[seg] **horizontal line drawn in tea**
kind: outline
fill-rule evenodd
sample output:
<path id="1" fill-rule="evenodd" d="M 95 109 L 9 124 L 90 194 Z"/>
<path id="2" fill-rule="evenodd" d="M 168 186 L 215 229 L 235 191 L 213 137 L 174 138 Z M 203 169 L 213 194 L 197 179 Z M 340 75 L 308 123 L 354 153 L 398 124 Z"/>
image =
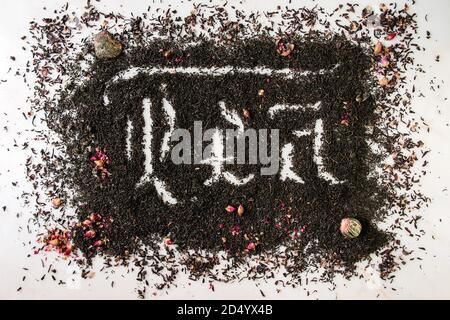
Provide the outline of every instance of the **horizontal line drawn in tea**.
<path id="1" fill-rule="evenodd" d="M 109 85 L 121 80 L 129 80 L 141 74 L 150 75 L 175 74 L 183 74 L 195 76 L 200 76 L 219 77 L 228 74 L 247 74 L 263 76 L 273 76 L 277 75 L 282 77 L 287 80 L 292 79 L 295 77 L 305 77 L 312 75 L 316 75 L 329 73 L 333 73 L 340 65 L 339 63 L 330 68 L 326 69 L 322 69 L 318 71 L 302 71 L 294 70 L 290 68 L 278 69 L 269 68 L 261 66 L 253 68 L 244 68 L 232 66 L 219 67 L 215 68 L 185 67 L 167 68 L 169 67 L 150 67 L 146 68 L 140 67 L 131 67 L 121 72 L 115 76 L 107 83 L 104 97 L 103 97 L 105 106 L 109 104 L 108 93 Z"/>

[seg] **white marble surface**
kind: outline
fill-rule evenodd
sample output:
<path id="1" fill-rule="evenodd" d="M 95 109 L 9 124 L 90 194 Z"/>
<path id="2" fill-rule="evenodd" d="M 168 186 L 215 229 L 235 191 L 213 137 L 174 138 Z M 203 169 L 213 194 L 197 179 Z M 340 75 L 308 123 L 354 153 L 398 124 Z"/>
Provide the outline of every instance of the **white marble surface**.
<path id="1" fill-rule="evenodd" d="M 417 114 L 423 116 L 431 128 L 430 133 L 423 133 L 421 139 L 431 148 L 429 172 L 422 182 L 424 192 L 434 200 L 429 208 L 421 210 L 424 218 L 421 226 L 428 232 L 419 242 L 403 239 L 415 247 L 422 246 L 428 250 L 422 255 L 423 260 L 410 262 L 398 273 L 393 284 L 397 290 L 387 289 L 376 278 L 356 279 L 350 281 L 338 280 L 336 291 L 330 291 L 328 285 L 316 285 L 306 288 L 284 289 L 277 294 L 273 286 L 262 283 L 260 287 L 268 298 L 281 299 L 341 299 L 350 298 L 354 299 L 377 298 L 387 299 L 450 298 L 450 220 L 448 210 L 450 206 L 448 183 L 450 176 L 449 124 L 450 117 L 449 102 L 443 100 L 449 95 L 448 88 L 450 81 L 450 2 L 445 0 L 418 0 L 415 9 L 419 14 L 420 32 L 431 31 L 432 39 L 420 41 L 428 49 L 417 57 L 428 73 L 418 76 L 415 87 L 424 89 L 425 98 L 414 98 L 414 107 Z M 23 118 L 22 113 L 28 111 L 26 100 L 29 92 L 21 77 L 12 76 L 16 69 L 22 68 L 29 57 L 29 52 L 21 50 L 23 43 L 19 38 L 28 33 L 28 22 L 33 18 L 47 16 L 42 8 L 47 6 L 47 13 L 61 5 L 61 1 L 54 0 L 3 1 L 0 13 L 0 78 L 9 80 L 0 85 L 0 206 L 7 205 L 6 213 L 0 210 L 0 298 L 35 299 L 49 298 L 70 299 L 119 298 L 132 299 L 136 297 L 134 275 L 122 276 L 120 270 L 114 275 L 115 289 L 110 288 L 111 279 L 106 280 L 105 275 L 98 273 L 92 279 L 80 281 L 77 286 L 57 286 L 48 278 L 44 281 L 37 281 L 44 273 L 39 256 L 26 257 L 31 251 L 29 246 L 22 243 L 36 240 L 26 232 L 19 232 L 20 226 L 24 226 L 32 210 L 24 207 L 20 198 L 21 191 L 31 188 L 25 179 L 24 165 L 27 153 L 13 146 L 16 140 L 19 145 L 29 138 L 30 123 Z M 148 298 L 198 298 L 211 299 L 234 298 L 240 299 L 261 298 L 258 288 L 251 282 L 228 284 L 215 284 L 215 292 L 211 292 L 206 284 L 194 283 L 190 285 L 181 276 L 178 287 Z M 151 1 L 126 0 L 110 0 L 100 4 L 100 8 L 126 13 L 145 11 Z M 237 1 L 227 1 L 245 10 L 271 10 L 289 1 L 269 1 L 247 0 L 241 4 Z M 429 81 L 435 77 L 445 82 L 441 90 L 432 93 L 427 90 Z M 66 263 L 55 263 L 59 278 L 69 277 Z M 191 2 L 176 5 L 178 12 L 190 12 Z M 334 8 L 340 1 L 331 0 L 319 2 L 325 7 Z M 84 5 L 85 1 L 69 1 L 74 11 Z M 362 7 L 369 3 L 377 5 L 378 1 L 365 1 L 360 1 Z M 433 59 L 439 53 L 442 62 L 436 64 Z M 306 289 L 318 291 L 307 298 Z M 318 2 L 293 0 L 292 2 L 316 4 Z M 161 7 L 166 7 L 170 1 L 162 0 Z M 11 181 L 18 181 L 18 187 L 12 186 Z M 16 56 L 16 63 L 10 60 L 9 56 Z M 4 126 L 8 126 L 8 133 L 3 130 Z M 20 292 L 15 291 L 19 287 L 24 287 Z M 22 283 L 24 274 L 28 280 Z M 428 23 L 423 19 L 428 14 Z M 28 268 L 28 273 L 21 269 Z"/>

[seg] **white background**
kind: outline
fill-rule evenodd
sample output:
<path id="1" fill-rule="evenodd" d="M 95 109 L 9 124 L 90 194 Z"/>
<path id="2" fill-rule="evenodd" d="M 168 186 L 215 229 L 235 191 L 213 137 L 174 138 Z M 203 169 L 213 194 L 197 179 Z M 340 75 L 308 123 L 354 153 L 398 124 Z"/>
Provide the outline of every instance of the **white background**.
<path id="1" fill-rule="evenodd" d="M 421 138 L 431 150 L 429 172 L 422 182 L 423 190 L 433 201 L 430 207 L 421 211 L 424 218 L 420 226 L 428 232 L 418 243 L 407 239 L 412 247 L 425 247 L 427 251 L 422 254 L 423 261 L 411 261 L 398 272 L 393 284 L 397 291 L 385 287 L 375 278 L 344 280 L 338 278 L 336 291 L 329 290 L 330 285 L 317 285 L 294 289 L 283 289 L 278 294 L 273 286 L 262 283 L 260 287 L 268 298 L 281 299 L 350 299 L 379 298 L 383 299 L 450 298 L 450 221 L 448 212 L 450 205 L 448 188 L 450 155 L 448 144 L 450 136 L 449 122 L 450 118 L 449 102 L 444 100 L 449 95 L 448 88 L 450 81 L 450 1 L 432 1 L 418 0 L 414 10 L 420 15 L 418 19 L 421 35 L 428 29 L 432 35 L 431 41 L 424 38 L 418 42 L 428 49 L 417 56 L 427 73 L 418 77 L 415 86 L 427 96 L 413 99 L 415 113 L 424 117 L 430 128 L 430 133 L 423 133 Z M 106 281 L 106 275 L 97 272 L 92 279 L 80 281 L 78 289 L 57 285 L 48 277 L 43 281 L 37 281 L 44 273 L 50 262 L 46 262 L 46 269 L 41 268 L 41 256 L 25 257 L 32 252 L 26 241 L 35 241 L 35 236 L 19 231 L 32 213 L 31 209 L 24 207 L 20 198 L 21 192 L 30 188 L 25 178 L 25 161 L 28 153 L 14 146 L 14 139 L 20 145 L 29 139 L 30 123 L 23 118 L 22 112 L 30 111 L 25 98 L 30 94 L 21 77 L 13 76 L 17 68 L 23 69 L 30 53 L 21 49 L 24 44 L 20 37 L 28 34 L 28 23 L 31 19 L 48 16 L 52 9 L 58 8 L 64 3 L 56 0 L 1 1 L 0 20 L 0 79 L 9 80 L 0 85 L 0 206 L 7 205 L 6 213 L 0 210 L 0 298 L 33 299 L 52 298 L 63 299 L 126 298 L 136 298 L 134 274 L 126 276 L 120 269 Z M 177 287 L 165 292 L 158 292 L 156 296 L 149 294 L 148 299 L 165 298 L 194 298 L 213 299 L 230 298 L 239 299 L 262 298 L 257 287 L 251 282 L 228 284 L 215 283 L 215 292 L 211 291 L 206 284 L 190 282 L 180 276 Z M 113 11 L 127 14 L 144 12 L 154 1 L 127 0 L 111 0 L 100 3 L 99 8 L 106 12 Z M 227 2 L 245 10 L 275 10 L 277 5 L 284 5 L 289 1 L 269 1 L 247 0 L 242 3 L 231 0 Z M 192 3 L 163 0 L 158 6 L 165 7 L 172 2 L 180 13 L 188 13 L 192 8 Z M 445 81 L 440 90 L 433 93 L 428 90 L 430 80 L 434 78 Z M 66 263 L 54 263 L 58 271 L 57 276 L 64 280 L 68 277 Z M 330 9 L 336 7 L 339 1 L 319 1 L 320 5 Z M 70 1 L 70 9 L 79 10 L 86 1 Z M 293 5 L 314 4 L 318 2 L 293 0 Z M 362 8 L 370 2 L 376 8 L 378 1 L 358 1 Z M 307 297 L 306 289 L 318 291 Z M 441 62 L 435 64 L 434 59 L 439 53 Z M 110 283 L 113 278 L 116 286 L 111 290 Z M 17 188 L 12 185 L 13 181 L 19 182 Z M 12 62 L 9 56 L 15 56 L 17 60 Z M 22 284 L 24 274 L 28 279 Z M 24 287 L 20 292 L 15 291 L 19 287 Z M 428 14 L 428 23 L 423 19 Z M 28 273 L 21 269 L 28 268 Z"/>

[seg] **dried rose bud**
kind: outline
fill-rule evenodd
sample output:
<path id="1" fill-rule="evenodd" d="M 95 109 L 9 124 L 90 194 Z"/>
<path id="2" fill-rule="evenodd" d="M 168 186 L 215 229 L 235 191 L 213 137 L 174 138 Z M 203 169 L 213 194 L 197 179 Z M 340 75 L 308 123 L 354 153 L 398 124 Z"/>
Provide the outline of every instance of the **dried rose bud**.
<path id="1" fill-rule="evenodd" d="M 56 198 L 52 199 L 52 204 L 55 209 L 58 209 L 62 204 L 62 200 L 59 198 Z"/>
<path id="2" fill-rule="evenodd" d="M 165 237 L 167 238 L 164 238 L 164 244 L 168 246 L 173 244 L 173 240 L 169 237 Z"/>
<path id="3" fill-rule="evenodd" d="M 280 45 L 278 51 L 281 56 L 286 57 L 290 55 L 293 51 L 295 47 L 294 44 L 289 44 L 285 47 L 284 45 Z"/>
<path id="4" fill-rule="evenodd" d="M 103 168 L 104 165 L 104 161 L 102 160 L 95 160 L 94 163 L 95 164 L 97 168 Z"/>
<path id="5" fill-rule="evenodd" d="M 103 245 L 104 244 L 102 240 L 98 240 L 94 242 L 93 245 L 95 247 L 99 247 Z"/>
<path id="6" fill-rule="evenodd" d="M 258 96 L 262 97 L 262 95 L 263 97 L 265 93 L 264 89 L 260 89 L 258 92 Z"/>
<path id="7" fill-rule="evenodd" d="M 238 225 L 234 225 L 236 226 L 232 226 L 230 229 L 230 232 L 232 236 L 235 236 L 239 234 L 240 232 L 241 231 L 239 226 Z"/>
<path id="8" fill-rule="evenodd" d="M 91 238 L 95 237 L 96 233 L 94 230 L 89 230 L 85 232 L 84 236 L 87 238 Z"/>
<path id="9" fill-rule="evenodd" d="M 389 56 L 383 56 L 381 60 L 381 66 L 385 67 L 385 68 L 389 66 L 390 61 L 389 60 Z"/>
<path id="10" fill-rule="evenodd" d="M 102 218 L 100 214 L 94 213 L 90 215 L 89 219 L 92 221 L 100 221 Z"/>
<path id="11" fill-rule="evenodd" d="M 65 251 L 64 249 L 64 254 L 65 256 L 69 256 L 71 254 L 72 250 L 72 246 L 70 247 L 66 247 Z"/>
<path id="12" fill-rule="evenodd" d="M 230 205 L 228 205 L 225 209 L 228 213 L 232 213 L 232 212 L 236 211 L 236 208 Z"/>
<path id="13" fill-rule="evenodd" d="M 170 59 L 172 57 L 173 53 L 173 51 L 171 50 L 167 50 L 164 52 L 164 56 L 166 59 Z"/>
<path id="14" fill-rule="evenodd" d="M 240 204 L 237 211 L 238 216 L 241 217 L 243 216 L 245 210 L 242 204 Z"/>
<path id="15" fill-rule="evenodd" d="M 49 73 L 49 69 L 48 68 L 45 68 L 41 69 L 40 73 L 43 77 L 47 77 Z"/>
<path id="16" fill-rule="evenodd" d="M 175 63 L 179 63 L 183 61 L 183 58 L 181 56 L 177 56 L 175 59 Z"/>
<path id="17" fill-rule="evenodd" d="M 389 80 L 385 77 L 384 77 L 379 80 L 379 84 L 383 87 L 385 87 L 389 84 Z"/>
<path id="18" fill-rule="evenodd" d="M 82 224 L 85 226 L 90 226 L 92 223 L 92 221 L 88 219 L 84 220 Z"/>
<path id="19" fill-rule="evenodd" d="M 381 42 L 377 42 L 374 48 L 374 54 L 377 55 L 381 54 L 382 50 L 383 50 L 383 46 Z"/>
<path id="20" fill-rule="evenodd" d="M 59 239 L 55 239 L 51 240 L 47 243 L 49 244 L 56 247 L 57 246 L 58 246 L 60 242 L 59 243 Z"/>
<path id="21" fill-rule="evenodd" d="M 250 250 L 255 250 L 256 248 L 256 247 L 255 243 L 251 242 L 247 245 L 247 248 L 245 249 Z"/>
<path id="22" fill-rule="evenodd" d="M 345 218 L 341 220 L 340 231 L 346 238 L 355 238 L 359 236 L 361 232 L 362 228 L 361 224 L 357 219 L 351 218 Z"/>
<path id="23" fill-rule="evenodd" d="M 67 256 L 71 254 L 71 253 L 74 249 L 74 245 L 69 242 L 68 241 L 63 249 L 63 254 Z"/>

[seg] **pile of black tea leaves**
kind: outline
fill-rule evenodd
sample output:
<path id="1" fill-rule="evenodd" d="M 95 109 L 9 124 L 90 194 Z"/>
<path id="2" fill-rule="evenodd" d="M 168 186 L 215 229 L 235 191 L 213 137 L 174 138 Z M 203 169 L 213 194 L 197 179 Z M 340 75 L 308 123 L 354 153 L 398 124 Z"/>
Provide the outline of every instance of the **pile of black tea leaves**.
<path id="1" fill-rule="evenodd" d="M 275 286 L 300 286 L 308 273 L 321 271 L 320 280 L 332 283 L 336 273 L 349 278 L 361 275 L 356 263 L 377 261 L 377 272 L 382 279 L 390 279 L 412 253 L 400 240 L 399 233 L 418 238 L 423 234 L 418 225 L 420 210 L 429 200 L 417 187 L 425 168 L 415 169 L 427 153 L 425 145 L 409 133 L 425 129 L 427 125 L 414 117 L 410 102 L 414 88 L 406 74 L 424 72 L 414 61 L 414 50 L 424 50 L 413 42 L 418 36 L 416 17 L 412 7 L 393 4 L 362 8 L 357 4 L 344 4 L 329 13 L 320 8 L 281 8 L 261 15 L 213 5 L 194 4 L 190 16 L 179 16 L 175 9 L 164 11 L 149 8 L 145 14 L 128 16 L 101 12 L 89 1 L 83 14 L 75 13 L 66 5 L 47 19 L 30 22 L 30 34 L 24 40 L 31 44 L 33 80 L 32 111 L 27 115 L 33 122 L 37 116 L 47 129 L 35 128 L 37 139 L 47 141 L 47 147 L 32 154 L 25 166 L 35 192 L 23 196 L 29 204 L 35 198 L 36 213 L 30 218 L 29 230 L 38 234 L 33 248 L 35 255 L 55 251 L 68 261 L 78 263 L 88 278 L 93 259 L 102 257 L 105 273 L 119 265 L 138 270 L 139 296 L 144 297 L 149 289 L 168 289 L 175 284 L 179 273 L 186 273 L 194 280 L 227 282 L 245 279 L 273 279 Z M 278 129 L 279 149 L 271 143 L 275 136 L 269 136 L 267 153 L 288 154 L 295 177 L 287 177 L 281 170 L 288 165 L 282 161 L 275 175 L 261 175 L 261 168 L 269 166 L 259 159 L 254 163 L 226 163 L 216 167 L 212 162 L 175 164 L 170 154 L 176 143 L 167 139 L 176 127 L 194 138 L 199 121 L 204 132 L 210 129 Z M 342 222 L 357 221 L 358 233 L 350 239 L 342 230 Z M 97 41 L 104 41 L 111 51 L 100 53 Z M 196 148 L 193 144 L 187 158 L 192 158 Z M 211 141 L 205 140 L 200 147 L 205 148 Z M 242 182 L 232 184 L 230 176 Z"/>

